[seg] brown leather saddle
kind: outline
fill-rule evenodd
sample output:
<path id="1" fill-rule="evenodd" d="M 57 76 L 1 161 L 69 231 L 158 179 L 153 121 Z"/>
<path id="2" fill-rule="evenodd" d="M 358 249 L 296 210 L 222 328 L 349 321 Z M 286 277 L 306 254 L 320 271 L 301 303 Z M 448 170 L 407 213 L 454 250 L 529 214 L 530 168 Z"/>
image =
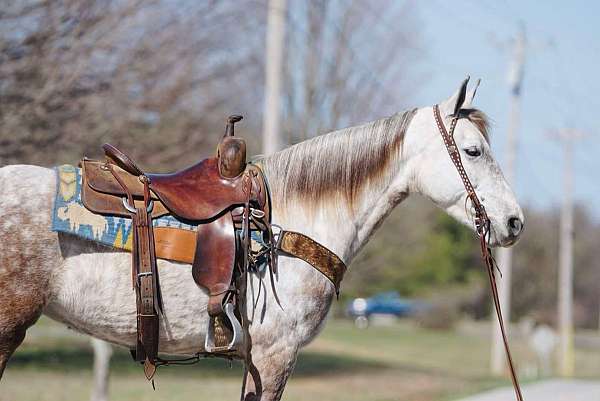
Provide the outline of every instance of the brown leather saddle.
<path id="1" fill-rule="evenodd" d="M 95 213 L 132 218 L 134 229 L 132 252 L 132 279 L 136 294 L 138 329 L 138 338 L 134 358 L 144 362 L 146 376 L 150 379 L 153 375 L 157 364 L 163 361 L 158 356 L 159 316 L 162 312 L 160 285 L 156 263 L 156 250 L 152 219 L 168 213 L 179 219 L 198 225 L 192 271 L 195 282 L 209 292 L 208 312 L 210 321 L 204 347 L 207 353 L 225 354 L 238 352 L 243 342 L 243 332 L 238 309 L 245 286 L 245 274 L 248 269 L 251 231 L 259 232 L 266 244 L 272 244 L 273 237 L 270 224 L 270 201 L 266 182 L 259 167 L 246 163 L 246 146 L 244 140 L 234 136 L 234 124 L 241 120 L 242 116 L 229 116 L 226 132 L 219 144 L 216 156 L 204 160 L 190 167 L 172 174 L 146 174 L 125 154 L 110 144 L 103 145 L 106 161 L 82 160 L 82 199 L 85 207 Z M 274 269 L 273 246 L 268 246 L 269 267 Z"/>

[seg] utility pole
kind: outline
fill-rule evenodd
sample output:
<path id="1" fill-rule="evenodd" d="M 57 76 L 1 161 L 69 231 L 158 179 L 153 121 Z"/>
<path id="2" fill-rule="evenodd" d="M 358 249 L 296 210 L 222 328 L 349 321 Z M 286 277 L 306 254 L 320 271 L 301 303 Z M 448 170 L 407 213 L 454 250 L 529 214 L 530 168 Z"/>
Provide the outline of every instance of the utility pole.
<path id="1" fill-rule="evenodd" d="M 269 0 L 268 5 L 268 20 L 266 44 L 265 75 L 265 100 L 263 116 L 263 154 L 266 155 L 272 154 L 281 148 L 280 138 L 281 92 L 283 52 L 286 18 L 286 0 Z"/>
<path id="2" fill-rule="evenodd" d="M 524 72 L 526 45 L 525 29 L 523 25 L 514 41 L 513 56 L 508 75 L 508 83 L 510 87 L 510 109 L 509 124 L 507 132 L 506 157 L 506 164 L 504 168 L 505 176 L 509 183 L 514 185 L 516 179 L 515 168 L 515 156 L 517 152 L 517 134 L 520 116 L 520 103 L 521 89 Z M 504 324 L 507 329 L 510 321 L 510 306 L 512 262 L 512 248 L 500 248 L 495 255 L 502 273 L 502 278 L 498 282 L 498 293 L 503 315 Z M 500 376 L 505 372 L 506 365 L 502 338 L 499 323 L 492 318 L 492 342 L 490 364 L 490 368 L 493 375 Z"/>
<path id="3" fill-rule="evenodd" d="M 583 136 L 581 132 L 571 129 L 563 129 L 551 135 L 561 141 L 564 154 L 563 187 L 563 200 L 561 210 L 560 223 L 558 289 L 558 312 L 559 346 L 558 358 L 559 374 L 564 377 L 572 377 L 574 373 L 574 335 L 573 312 L 573 238 L 574 234 L 573 219 L 573 142 Z"/>

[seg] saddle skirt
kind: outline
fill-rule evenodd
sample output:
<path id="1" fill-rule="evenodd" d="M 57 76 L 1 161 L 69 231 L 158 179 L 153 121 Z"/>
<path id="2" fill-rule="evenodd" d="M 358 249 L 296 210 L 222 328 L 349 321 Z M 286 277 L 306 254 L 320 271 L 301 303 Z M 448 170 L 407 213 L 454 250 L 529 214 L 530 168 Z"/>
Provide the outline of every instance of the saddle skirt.
<path id="1" fill-rule="evenodd" d="M 133 236 L 131 217 L 127 216 L 100 214 L 92 212 L 85 207 L 83 203 L 82 170 L 75 166 L 67 165 L 55 167 L 57 181 L 51 227 L 52 231 L 69 234 L 104 245 L 130 252 L 132 248 Z M 196 238 L 197 224 L 181 220 L 170 214 L 166 209 L 152 220 L 155 237 L 156 253 L 157 258 L 190 264 L 193 262 L 196 245 Z M 253 234 L 253 241 L 260 241 L 259 237 Z"/>

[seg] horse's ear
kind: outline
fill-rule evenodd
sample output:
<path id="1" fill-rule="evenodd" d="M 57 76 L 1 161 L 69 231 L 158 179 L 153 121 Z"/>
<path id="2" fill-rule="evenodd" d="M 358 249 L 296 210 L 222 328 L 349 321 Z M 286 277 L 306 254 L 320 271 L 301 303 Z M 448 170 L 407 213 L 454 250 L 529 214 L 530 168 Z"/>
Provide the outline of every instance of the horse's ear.
<path id="1" fill-rule="evenodd" d="M 478 79 L 476 82 L 474 87 L 466 93 L 465 101 L 463 103 L 461 107 L 462 108 L 469 109 L 467 108 L 472 108 L 473 100 L 476 94 L 476 93 L 482 79 Z"/>
<path id="2" fill-rule="evenodd" d="M 462 83 L 458 90 L 449 98 L 444 101 L 440 104 L 441 111 L 442 111 L 444 116 L 456 115 L 461 108 L 465 100 L 466 96 L 467 87 L 470 77 L 467 77 Z"/>

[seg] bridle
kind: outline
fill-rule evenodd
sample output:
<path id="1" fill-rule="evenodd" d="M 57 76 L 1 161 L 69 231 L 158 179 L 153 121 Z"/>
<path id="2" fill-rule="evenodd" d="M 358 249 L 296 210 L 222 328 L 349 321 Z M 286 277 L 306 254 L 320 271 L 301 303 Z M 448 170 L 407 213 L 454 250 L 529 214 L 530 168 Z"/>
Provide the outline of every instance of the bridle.
<path id="1" fill-rule="evenodd" d="M 459 111 L 455 112 L 452 118 L 449 131 L 447 131 L 439 110 L 439 105 L 434 105 L 433 110 L 436 123 L 450 157 L 464 185 L 467 195 L 466 199 L 471 201 L 471 204 L 475 212 L 475 218 L 474 223 L 480 244 L 482 258 L 487 268 L 492 295 L 497 316 L 500 327 L 510 373 L 517 401 L 523 401 L 521 390 L 514 366 L 510 351 L 500 305 L 496 281 L 495 270 L 497 266 L 490 249 L 489 244 L 491 223 L 484 206 L 480 201 L 466 172 L 462 163 L 460 153 L 454 138 L 454 132 L 459 116 Z"/>

